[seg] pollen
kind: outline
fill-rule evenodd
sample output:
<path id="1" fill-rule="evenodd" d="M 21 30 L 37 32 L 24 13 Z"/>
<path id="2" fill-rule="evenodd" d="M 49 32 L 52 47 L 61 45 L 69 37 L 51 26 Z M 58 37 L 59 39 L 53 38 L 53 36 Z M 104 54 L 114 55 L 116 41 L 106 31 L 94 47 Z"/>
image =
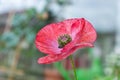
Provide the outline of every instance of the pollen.
<path id="1" fill-rule="evenodd" d="M 72 38 L 69 36 L 71 35 L 65 34 L 58 37 L 58 44 L 59 44 L 58 48 L 62 48 L 70 42 L 72 41 Z"/>

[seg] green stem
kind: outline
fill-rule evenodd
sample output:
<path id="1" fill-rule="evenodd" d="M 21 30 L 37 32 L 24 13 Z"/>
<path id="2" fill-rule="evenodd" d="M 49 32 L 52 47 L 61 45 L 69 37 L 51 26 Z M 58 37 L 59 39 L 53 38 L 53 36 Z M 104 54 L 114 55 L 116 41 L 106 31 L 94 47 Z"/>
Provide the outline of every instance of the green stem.
<path id="1" fill-rule="evenodd" d="M 70 55 L 70 59 L 72 66 L 72 67 L 74 71 L 75 80 L 78 80 L 77 77 L 76 71 L 74 63 L 73 57 L 74 56 Z"/>

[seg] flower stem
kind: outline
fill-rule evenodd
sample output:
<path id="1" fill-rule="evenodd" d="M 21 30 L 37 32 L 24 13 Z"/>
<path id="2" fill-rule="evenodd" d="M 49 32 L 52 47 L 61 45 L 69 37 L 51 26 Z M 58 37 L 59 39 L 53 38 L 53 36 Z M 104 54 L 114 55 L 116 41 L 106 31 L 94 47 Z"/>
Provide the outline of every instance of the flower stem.
<path id="1" fill-rule="evenodd" d="M 75 80 L 78 80 L 77 77 L 76 71 L 74 63 L 73 57 L 74 56 L 70 55 L 70 59 L 72 66 L 72 67 L 74 71 Z"/>

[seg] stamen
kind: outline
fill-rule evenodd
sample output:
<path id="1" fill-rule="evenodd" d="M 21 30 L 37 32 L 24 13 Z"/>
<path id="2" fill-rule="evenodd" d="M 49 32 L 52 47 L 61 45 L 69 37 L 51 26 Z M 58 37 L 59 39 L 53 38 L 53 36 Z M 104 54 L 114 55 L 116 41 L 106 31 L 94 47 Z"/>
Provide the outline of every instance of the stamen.
<path id="1" fill-rule="evenodd" d="M 58 48 L 62 48 L 67 44 L 72 41 L 72 37 L 71 39 L 70 35 L 66 34 L 59 36 L 58 40 L 58 44 L 59 44 Z"/>

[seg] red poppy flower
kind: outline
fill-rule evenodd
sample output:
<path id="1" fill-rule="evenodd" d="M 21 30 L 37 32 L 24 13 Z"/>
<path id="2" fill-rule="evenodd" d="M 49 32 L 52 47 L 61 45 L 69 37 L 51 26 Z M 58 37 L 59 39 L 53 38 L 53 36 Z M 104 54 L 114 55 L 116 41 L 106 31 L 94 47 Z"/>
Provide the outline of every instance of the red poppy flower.
<path id="1" fill-rule="evenodd" d="M 94 28 L 93 27 L 90 22 L 89 22 L 83 18 L 77 18 L 73 19 L 68 19 L 61 22 L 50 24 L 46 26 L 39 31 L 36 36 L 35 42 L 36 46 L 38 49 L 40 51 L 46 54 L 48 54 L 47 56 L 40 58 L 39 57 L 38 63 L 44 63 L 46 64 L 62 60 L 63 59 L 64 59 L 72 54 L 73 54 L 73 52 L 79 48 L 89 47 L 93 47 L 93 44 L 96 39 L 96 32 Z"/>

